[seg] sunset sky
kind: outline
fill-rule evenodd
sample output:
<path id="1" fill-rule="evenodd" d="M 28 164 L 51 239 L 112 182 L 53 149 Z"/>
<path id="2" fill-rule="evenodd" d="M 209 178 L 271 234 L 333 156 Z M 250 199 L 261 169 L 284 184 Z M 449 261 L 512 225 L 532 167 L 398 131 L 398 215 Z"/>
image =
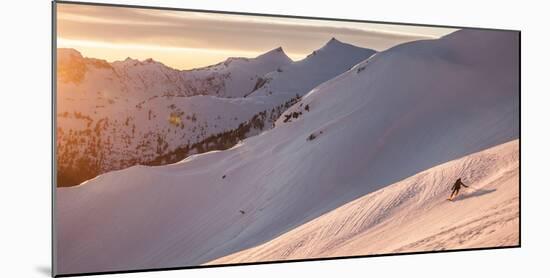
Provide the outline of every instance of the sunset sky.
<path id="1" fill-rule="evenodd" d="M 82 5 L 66 4 L 57 4 L 57 46 L 78 49 L 84 56 L 105 59 L 110 62 L 128 57 L 142 60 L 152 58 L 176 69 L 188 69 L 215 64 L 229 57 L 255 57 L 280 45 L 291 59 L 298 60 L 322 46 L 334 36 L 341 41 L 368 48 L 383 50 L 394 45 L 412 40 L 436 38 L 454 31 L 456 29 L 379 24 L 296 19 L 258 16 L 228 15 L 213 13 L 206 13 Z"/>

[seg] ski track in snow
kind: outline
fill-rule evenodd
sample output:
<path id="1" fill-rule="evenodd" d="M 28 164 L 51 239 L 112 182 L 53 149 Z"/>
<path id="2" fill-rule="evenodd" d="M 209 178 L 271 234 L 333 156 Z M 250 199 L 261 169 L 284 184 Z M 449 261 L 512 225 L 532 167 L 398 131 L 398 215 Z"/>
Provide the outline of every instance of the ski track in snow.
<path id="1" fill-rule="evenodd" d="M 240 263 L 254 261 L 268 261 L 378 254 L 442 250 L 498 246 L 513 246 L 519 244 L 519 142 L 517 140 L 437 166 L 353 201 L 282 235 L 264 244 L 209 262 L 208 264 Z M 451 185 L 445 177 L 462 177 L 470 188 L 462 189 L 459 196 L 452 202 L 447 201 Z"/>

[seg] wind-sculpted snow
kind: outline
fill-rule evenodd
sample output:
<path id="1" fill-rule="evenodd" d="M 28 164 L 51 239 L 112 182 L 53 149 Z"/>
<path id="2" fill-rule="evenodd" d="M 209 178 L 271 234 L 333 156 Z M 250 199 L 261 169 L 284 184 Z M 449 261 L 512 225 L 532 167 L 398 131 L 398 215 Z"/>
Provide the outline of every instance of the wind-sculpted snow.
<path id="1" fill-rule="evenodd" d="M 78 186 L 56 189 L 56 207 L 58 270 L 62 273 L 184 266 L 203 264 L 271 241 L 358 198 L 379 192 L 403 194 L 402 198 L 379 197 L 383 200 L 396 200 L 389 208 L 397 208 L 419 194 L 420 186 L 406 187 L 397 193 L 392 190 L 379 191 L 387 186 L 444 163 L 517 139 L 519 130 L 518 34 L 506 32 L 465 30 L 456 32 L 440 39 L 407 43 L 380 53 L 358 64 L 348 71 L 316 87 L 280 116 L 273 129 L 246 139 L 230 149 L 191 156 L 178 163 L 159 167 L 138 166 L 101 175 Z M 478 169 L 474 163 L 468 169 L 436 172 L 446 175 L 436 180 L 445 183 L 454 179 L 457 173 L 474 178 L 476 189 L 490 173 L 497 173 L 499 165 L 479 164 L 492 169 L 485 174 L 473 175 Z M 383 214 L 366 214 L 365 224 L 384 221 Z M 414 250 L 414 242 L 409 246 L 395 246 L 395 250 Z M 433 245 L 418 243 L 419 248 Z M 404 234 L 395 235 L 395 242 Z"/>
<path id="2" fill-rule="evenodd" d="M 437 166 L 357 199 L 327 213 L 264 244 L 209 262 L 208 264 L 240 263 L 254 261 L 270 261 L 395 253 L 445 250 L 502 246 L 515 246 L 519 244 L 519 142 L 517 140 Z M 470 187 L 461 191 L 460 195 L 451 202 L 447 201 L 451 186 L 458 176 Z"/>

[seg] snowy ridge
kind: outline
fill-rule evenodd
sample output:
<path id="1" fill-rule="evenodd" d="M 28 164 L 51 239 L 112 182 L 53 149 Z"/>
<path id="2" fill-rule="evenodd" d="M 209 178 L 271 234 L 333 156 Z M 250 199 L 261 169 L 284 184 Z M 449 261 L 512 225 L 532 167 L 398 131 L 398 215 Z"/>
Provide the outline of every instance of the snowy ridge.
<path id="1" fill-rule="evenodd" d="M 437 166 L 357 199 L 323 215 L 264 244 L 210 262 L 207 264 L 219 264 L 331 257 L 472 248 L 499 246 L 513 246 L 519 244 L 519 141 L 516 140 Z M 470 188 L 461 190 L 460 194 L 452 203 L 446 200 L 456 177 L 462 177 Z"/>
<path id="2" fill-rule="evenodd" d="M 181 266 L 203 264 L 268 242 L 354 200 L 438 165 L 517 139 L 519 131 L 518 61 L 517 56 L 518 36 L 511 32 L 462 30 L 440 39 L 407 43 L 379 53 L 333 79 L 313 89 L 278 119 L 275 128 L 246 139 L 237 146 L 221 152 L 208 152 L 176 164 L 154 167 L 137 166 L 105 174 L 77 187 L 57 189 L 57 214 L 59 269 L 61 273 Z M 454 176 L 438 180 L 453 180 Z"/>
<path id="3" fill-rule="evenodd" d="M 334 77 L 349 69 L 359 62 L 368 58 L 377 52 L 375 50 L 357 47 L 349 44 L 343 43 L 332 37 L 322 48 L 317 50 L 302 60 L 294 62 L 279 68 L 277 70 L 266 75 L 260 80 L 257 87 L 249 96 L 265 96 L 273 94 L 278 94 L 303 95 L 321 83 Z"/>
<path id="4" fill-rule="evenodd" d="M 185 76 L 186 82 L 196 82 L 191 85 L 199 90 L 210 90 L 205 94 L 216 95 L 223 97 L 242 97 L 253 89 L 258 80 L 268 73 L 274 71 L 291 63 L 292 61 L 286 54 L 280 46 L 253 59 L 243 58 L 229 58 L 225 61 L 215 65 L 193 70 L 186 72 Z M 225 79 L 223 87 L 217 88 L 208 82 L 211 78 L 220 76 Z M 212 89 L 216 89 L 215 93 Z M 195 80 L 199 81 L 198 84 Z"/>

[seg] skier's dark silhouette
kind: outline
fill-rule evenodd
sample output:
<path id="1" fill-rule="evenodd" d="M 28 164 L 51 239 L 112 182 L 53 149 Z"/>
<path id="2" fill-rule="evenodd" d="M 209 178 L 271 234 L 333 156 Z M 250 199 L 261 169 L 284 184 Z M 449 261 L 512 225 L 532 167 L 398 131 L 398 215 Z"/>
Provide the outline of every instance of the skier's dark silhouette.
<path id="1" fill-rule="evenodd" d="M 451 200 L 458 195 L 459 191 L 461 188 L 461 186 L 468 188 L 461 180 L 461 178 L 458 178 L 455 182 L 453 186 L 452 187 L 452 192 L 449 198 L 449 200 Z"/>

